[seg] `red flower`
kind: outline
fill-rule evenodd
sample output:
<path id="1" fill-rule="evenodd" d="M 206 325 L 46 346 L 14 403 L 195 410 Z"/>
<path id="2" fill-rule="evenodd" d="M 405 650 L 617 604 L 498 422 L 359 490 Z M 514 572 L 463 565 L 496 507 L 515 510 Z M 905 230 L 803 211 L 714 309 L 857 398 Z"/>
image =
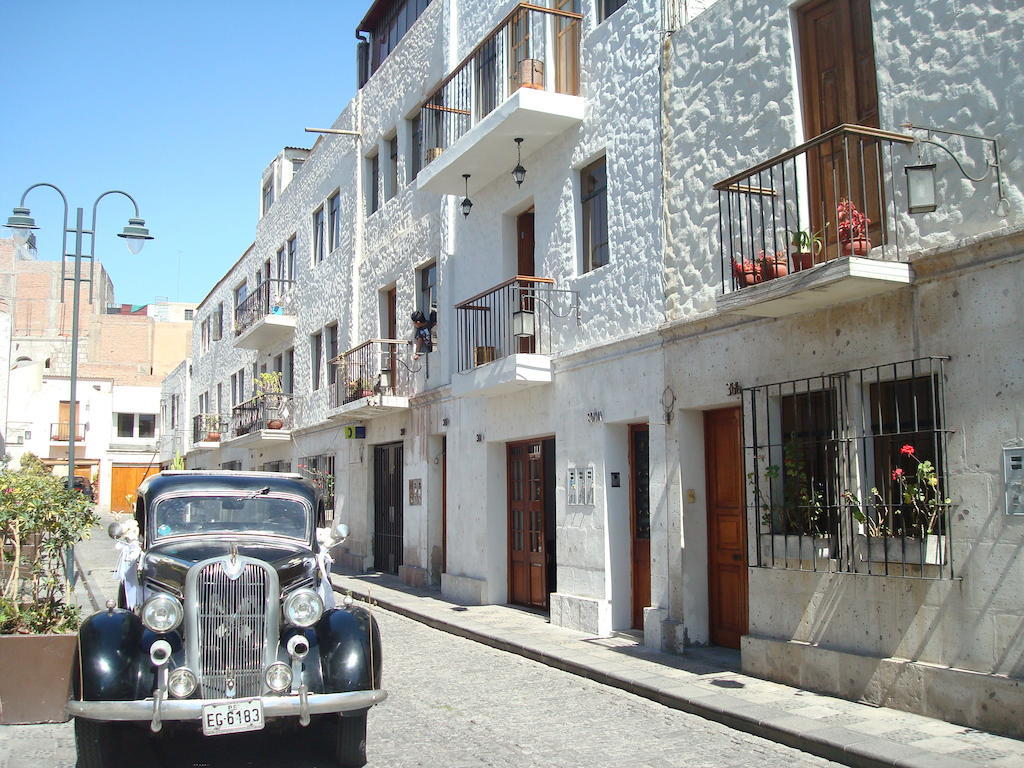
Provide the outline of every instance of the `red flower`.
<path id="1" fill-rule="evenodd" d="M 898 480 L 903 477 L 905 471 L 901 468 L 897 468 L 892 471 L 892 480 Z"/>
<path id="2" fill-rule="evenodd" d="M 901 454 L 906 455 L 913 456 L 915 453 L 915 449 L 911 444 L 906 444 L 901 447 L 900 452 Z"/>

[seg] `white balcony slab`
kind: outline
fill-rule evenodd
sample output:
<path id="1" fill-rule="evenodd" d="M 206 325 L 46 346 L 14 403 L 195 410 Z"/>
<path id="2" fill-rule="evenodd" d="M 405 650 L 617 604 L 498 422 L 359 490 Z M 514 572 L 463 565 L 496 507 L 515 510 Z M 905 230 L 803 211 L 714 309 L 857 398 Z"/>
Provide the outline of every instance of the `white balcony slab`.
<path id="1" fill-rule="evenodd" d="M 238 436 L 229 437 L 226 435 L 222 437 L 222 444 L 230 442 L 234 446 L 249 446 L 253 447 L 270 445 L 290 442 L 292 438 L 291 429 L 260 429 Z"/>
<path id="2" fill-rule="evenodd" d="M 328 419 L 345 421 L 360 420 L 367 420 L 390 414 L 397 411 L 408 410 L 409 406 L 409 397 L 382 395 L 373 395 L 355 400 L 330 410 L 328 414 Z"/>
<path id="3" fill-rule="evenodd" d="M 447 194 L 463 194 L 465 190 L 463 174 L 470 173 L 469 192 L 471 196 L 500 176 L 509 174 L 516 158 L 514 138 L 523 137 L 522 150 L 523 164 L 529 172 L 528 159 L 538 150 L 568 129 L 582 122 L 584 115 L 584 98 L 530 88 L 519 88 L 498 107 L 481 120 L 420 172 L 417 177 L 417 189 Z"/>
<path id="4" fill-rule="evenodd" d="M 234 339 L 236 347 L 258 350 L 269 349 L 288 342 L 294 337 L 297 318 L 293 315 L 273 314 L 268 314 L 255 322 Z"/>
<path id="5" fill-rule="evenodd" d="M 906 263 L 856 257 L 844 257 L 827 262 L 808 269 L 724 294 L 717 298 L 718 312 L 760 317 L 783 317 L 812 311 L 897 290 L 913 283 L 912 267 Z"/>
<path id="6" fill-rule="evenodd" d="M 456 397 L 491 397 L 521 391 L 527 388 L 549 384 L 552 380 L 552 367 L 551 358 L 545 355 L 531 354 L 513 354 L 464 372 L 455 374 L 452 380 L 452 394 Z"/>
<path id="7" fill-rule="evenodd" d="M 204 440 L 202 441 L 194 442 L 191 448 L 195 451 L 209 451 L 218 449 L 221 445 L 221 441 L 210 441 Z"/>

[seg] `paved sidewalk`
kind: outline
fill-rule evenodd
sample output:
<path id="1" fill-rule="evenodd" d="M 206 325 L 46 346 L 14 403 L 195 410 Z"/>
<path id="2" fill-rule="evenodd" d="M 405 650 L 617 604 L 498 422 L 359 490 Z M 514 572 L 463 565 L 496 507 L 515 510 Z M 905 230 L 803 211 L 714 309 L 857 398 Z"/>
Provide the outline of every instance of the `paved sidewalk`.
<path id="1" fill-rule="evenodd" d="M 411 588 L 393 576 L 377 574 L 347 575 L 334 572 L 331 579 L 336 590 L 373 603 L 436 628 L 490 645 L 724 724 L 841 763 L 857 767 L 898 766 L 902 768 L 1024 768 L 1024 742 L 893 709 L 873 707 L 747 676 L 739 671 L 739 653 L 718 649 L 693 649 L 682 655 L 662 653 L 643 647 L 639 637 L 624 632 L 604 639 L 550 625 L 545 615 L 502 605 L 468 606 L 441 599 L 439 591 Z"/>

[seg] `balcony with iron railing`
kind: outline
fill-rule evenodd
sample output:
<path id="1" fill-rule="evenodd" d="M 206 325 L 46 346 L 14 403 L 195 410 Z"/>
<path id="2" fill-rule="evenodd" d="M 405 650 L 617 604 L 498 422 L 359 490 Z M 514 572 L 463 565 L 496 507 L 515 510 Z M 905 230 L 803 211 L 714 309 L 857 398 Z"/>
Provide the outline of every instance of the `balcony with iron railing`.
<path id="1" fill-rule="evenodd" d="M 329 386 L 329 417 L 333 419 L 370 419 L 396 411 L 408 409 L 410 397 L 413 393 L 416 373 L 426 368 L 427 356 L 423 355 L 417 360 L 412 360 L 410 348 L 406 341 L 389 339 L 370 339 L 331 360 L 336 367 L 335 380 Z"/>
<path id="2" fill-rule="evenodd" d="M 235 318 L 236 346 L 255 350 L 266 349 L 285 342 L 293 336 L 296 323 L 291 289 L 293 282 L 289 280 L 266 279 L 236 307 Z"/>
<path id="3" fill-rule="evenodd" d="M 571 127 L 582 123 L 585 102 L 580 95 L 580 60 L 581 14 L 520 3 L 479 43 L 421 106 L 419 117 L 422 140 L 421 170 L 417 178 L 418 188 L 450 194 L 462 193 L 465 188 L 464 174 L 469 174 L 468 187 L 471 194 L 512 169 L 517 159 L 515 139 L 520 137 L 523 160 Z"/>
<path id="4" fill-rule="evenodd" d="M 292 399 L 290 395 L 278 393 L 263 393 L 233 407 L 230 433 L 222 438 L 242 442 L 269 443 L 287 442 L 291 440 L 292 417 Z"/>
<path id="5" fill-rule="evenodd" d="M 224 436 L 228 434 L 231 428 L 231 420 L 226 416 L 219 414 L 208 414 L 204 413 L 193 416 L 192 435 L 192 443 L 194 449 L 212 449 L 217 447 Z"/>
<path id="6" fill-rule="evenodd" d="M 68 443 L 72 435 L 72 426 L 70 422 L 57 422 L 50 424 L 50 442 L 55 443 Z M 84 442 L 87 425 L 83 423 L 76 423 L 74 426 L 74 438 L 75 442 Z"/>
<path id="7" fill-rule="evenodd" d="M 901 215 L 897 208 L 896 171 L 902 162 L 902 149 L 914 143 L 914 137 L 861 126 L 842 125 L 796 147 L 713 185 L 718 194 L 720 260 L 723 292 L 717 299 L 718 311 L 764 317 L 779 317 L 818 309 L 899 289 L 912 281 Z"/>
<path id="8" fill-rule="evenodd" d="M 454 396 L 492 396 L 550 383 L 553 375 L 551 356 L 559 351 L 570 317 L 579 325 L 579 297 L 576 291 L 555 288 L 553 279 L 531 276 L 517 276 L 455 305 L 456 339 L 456 375 L 451 383 Z"/>

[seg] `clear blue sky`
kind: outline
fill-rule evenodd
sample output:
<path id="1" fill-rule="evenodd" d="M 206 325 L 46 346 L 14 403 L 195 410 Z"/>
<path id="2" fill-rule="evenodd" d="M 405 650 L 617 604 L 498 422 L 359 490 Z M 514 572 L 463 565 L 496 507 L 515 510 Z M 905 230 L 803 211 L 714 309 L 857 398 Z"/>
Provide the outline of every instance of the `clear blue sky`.
<path id="1" fill-rule="evenodd" d="M 4 223 L 26 188 L 37 181 L 57 184 L 69 198 L 71 220 L 77 206 L 85 209 L 87 228 L 95 198 L 107 189 L 121 189 L 134 196 L 155 239 L 134 257 L 116 236 L 132 213 L 130 202 L 118 196 L 107 197 L 99 206 L 96 254 L 111 274 L 118 302 L 144 304 L 163 296 L 172 301 L 199 301 L 252 241 L 257 219 L 261 172 L 283 146 L 311 146 L 316 137 L 303 127 L 329 127 L 355 91 L 355 29 L 371 0 L 177 0 L 173 3 L 130 0 L 31 0 L 2 3 L 0 65 L 6 87 L 0 112 L 0 224 Z M 59 259 L 62 205 L 56 192 L 34 189 L 26 202 L 37 222 L 40 259 Z"/>

